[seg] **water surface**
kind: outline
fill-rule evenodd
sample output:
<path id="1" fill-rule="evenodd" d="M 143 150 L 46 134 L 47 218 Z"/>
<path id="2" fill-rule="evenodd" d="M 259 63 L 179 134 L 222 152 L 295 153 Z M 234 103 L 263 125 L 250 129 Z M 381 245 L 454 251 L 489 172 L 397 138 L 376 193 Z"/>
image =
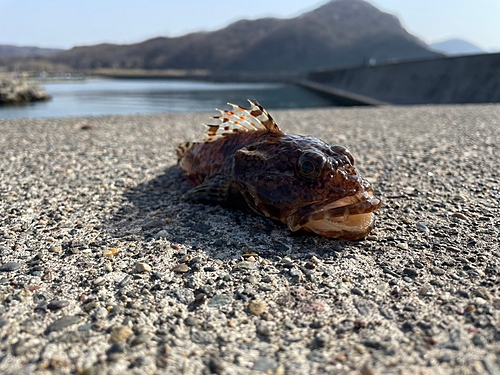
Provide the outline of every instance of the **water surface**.
<path id="1" fill-rule="evenodd" d="M 163 113 L 209 112 L 217 108 L 225 108 L 225 103 L 230 102 L 246 106 L 246 98 L 257 99 L 266 109 L 304 108 L 332 106 L 330 101 L 308 91 L 290 84 L 270 83 L 220 83 L 173 80 L 130 80 L 91 79 L 83 81 L 59 82 L 43 83 L 42 85 L 53 98 L 47 102 L 41 102 L 20 106 L 8 106 L 0 107 L 0 118 L 51 117 L 86 116 L 111 115 L 145 113 Z"/>

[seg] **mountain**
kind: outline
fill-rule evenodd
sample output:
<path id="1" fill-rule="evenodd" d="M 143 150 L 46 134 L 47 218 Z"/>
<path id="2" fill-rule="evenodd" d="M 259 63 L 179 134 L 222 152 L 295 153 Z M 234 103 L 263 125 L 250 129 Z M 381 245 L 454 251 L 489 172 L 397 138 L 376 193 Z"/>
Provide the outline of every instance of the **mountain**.
<path id="1" fill-rule="evenodd" d="M 52 55 L 63 51 L 62 49 L 42 48 L 30 46 L 24 47 L 12 45 L 0 45 L 0 57 L 26 57 L 47 56 Z"/>
<path id="2" fill-rule="evenodd" d="M 429 45 L 430 48 L 437 51 L 449 56 L 453 56 L 475 54 L 481 54 L 486 52 L 473 44 L 461 39 L 451 39 L 444 41 L 440 42 Z"/>
<path id="3" fill-rule="evenodd" d="M 217 31 L 191 34 L 174 38 L 161 37 L 130 45 L 103 44 L 94 46 L 77 47 L 49 57 L 52 62 L 66 64 L 76 69 L 112 68 L 119 69 L 203 69 L 215 72 L 301 72 L 324 67 L 337 67 L 349 65 L 358 65 L 371 59 L 378 62 L 437 57 L 442 55 L 428 49 L 427 45 L 406 31 L 395 16 L 382 12 L 363 0 L 333 0 L 318 8 L 291 19 L 266 18 L 255 20 L 241 20 Z"/>

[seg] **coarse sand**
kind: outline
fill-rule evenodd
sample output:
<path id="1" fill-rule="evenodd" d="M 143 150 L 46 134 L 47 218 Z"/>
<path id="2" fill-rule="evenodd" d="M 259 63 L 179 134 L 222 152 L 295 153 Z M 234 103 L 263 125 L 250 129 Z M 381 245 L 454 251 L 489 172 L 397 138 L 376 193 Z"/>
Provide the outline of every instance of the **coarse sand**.
<path id="1" fill-rule="evenodd" d="M 190 187 L 177 166 L 174 148 L 178 142 L 201 139 L 207 114 L 0 120 L 0 373 L 117 374 L 336 374 L 500 374 L 500 105 L 435 106 L 313 109 L 270 112 L 285 132 L 313 135 L 333 144 L 342 144 L 351 150 L 362 173 L 369 178 L 385 205 L 377 212 L 376 228 L 365 240 L 354 242 L 333 240 L 306 233 L 292 233 L 282 225 L 250 213 L 217 206 L 196 204 L 180 199 Z"/>

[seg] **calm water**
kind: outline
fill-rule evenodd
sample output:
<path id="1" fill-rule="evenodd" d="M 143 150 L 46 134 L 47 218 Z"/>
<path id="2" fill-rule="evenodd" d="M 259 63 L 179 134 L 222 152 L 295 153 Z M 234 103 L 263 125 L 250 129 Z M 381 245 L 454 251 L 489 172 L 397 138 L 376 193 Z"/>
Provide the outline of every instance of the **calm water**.
<path id="1" fill-rule="evenodd" d="M 210 112 L 216 108 L 226 108 L 225 103 L 230 102 L 246 106 L 246 98 L 257 99 L 266 109 L 300 108 L 331 106 L 331 102 L 308 91 L 288 84 L 223 83 L 197 82 L 193 81 L 131 80 L 115 80 L 91 79 L 86 81 L 76 82 L 65 82 L 47 83 L 41 84 L 52 97 L 51 101 L 31 104 L 24 106 L 8 106 L 0 107 L 0 118 L 47 117 L 92 116 L 114 114 L 153 113 L 166 112 Z"/>

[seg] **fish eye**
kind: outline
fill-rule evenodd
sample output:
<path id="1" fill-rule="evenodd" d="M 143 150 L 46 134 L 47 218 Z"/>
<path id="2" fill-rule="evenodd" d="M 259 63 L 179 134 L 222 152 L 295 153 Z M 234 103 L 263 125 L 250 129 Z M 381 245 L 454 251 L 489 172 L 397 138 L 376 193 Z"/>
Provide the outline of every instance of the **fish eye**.
<path id="1" fill-rule="evenodd" d="M 350 161 L 351 165 L 354 165 L 354 157 L 346 147 L 339 145 L 333 145 L 329 148 L 334 152 L 343 155 L 347 156 L 348 160 Z"/>
<path id="2" fill-rule="evenodd" d="M 325 161 L 322 155 L 315 153 L 309 152 L 301 155 L 298 162 L 298 170 L 301 176 L 309 180 L 313 180 L 319 177 L 322 171 L 323 166 Z"/>

